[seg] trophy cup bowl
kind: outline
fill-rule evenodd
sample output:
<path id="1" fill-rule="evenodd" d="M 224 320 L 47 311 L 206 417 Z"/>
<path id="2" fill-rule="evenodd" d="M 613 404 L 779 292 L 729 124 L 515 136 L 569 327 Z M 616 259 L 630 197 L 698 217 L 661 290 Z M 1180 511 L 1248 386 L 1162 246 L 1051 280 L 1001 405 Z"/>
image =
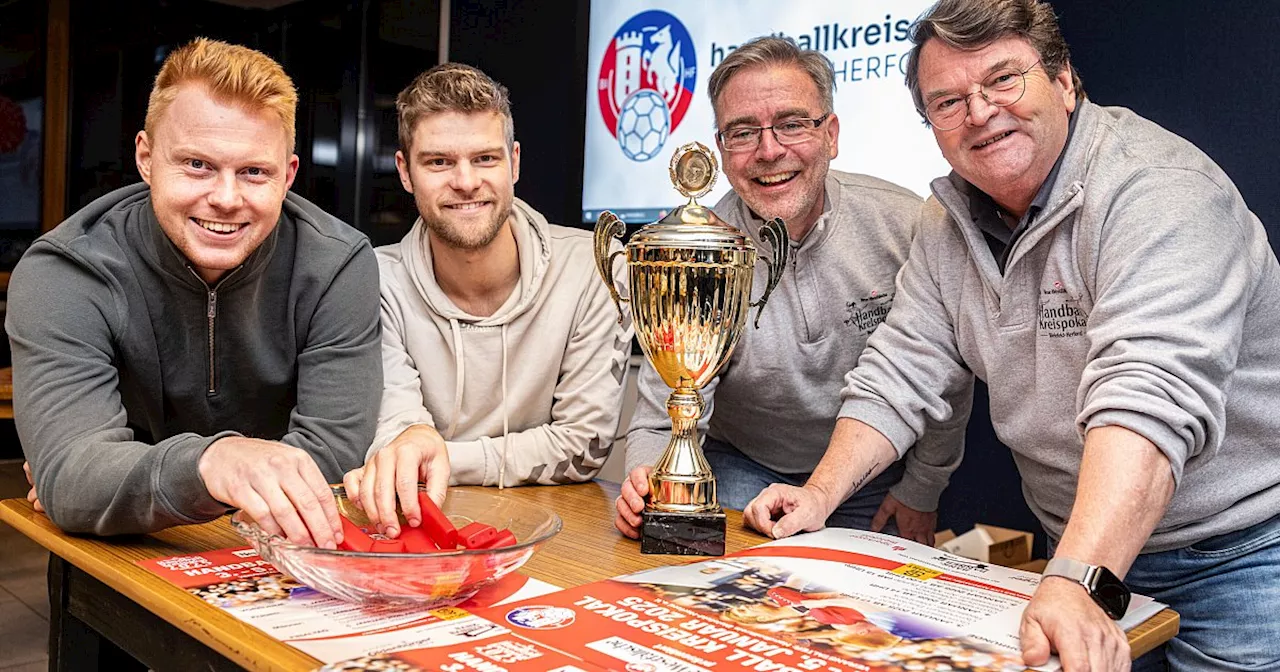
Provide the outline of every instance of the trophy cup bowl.
<path id="1" fill-rule="evenodd" d="M 750 236 L 724 223 L 711 211 L 695 201 L 712 189 L 718 168 L 713 153 L 697 142 L 678 148 L 670 164 L 671 181 L 690 200 L 659 221 L 641 228 L 632 236 L 624 251 L 609 252 L 610 244 L 625 233 L 625 225 L 611 212 L 602 213 L 595 228 L 595 250 L 598 269 L 623 317 L 622 299 L 613 285 L 611 270 L 616 256 L 626 253 L 633 327 L 645 356 L 672 391 L 666 405 L 673 424 L 671 439 L 649 476 L 650 492 L 643 515 L 641 552 L 689 555 L 724 555 L 725 517 L 717 497 L 715 479 L 701 449 L 696 425 L 705 408 L 699 389 L 712 379 L 730 357 L 743 332 L 750 307 L 763 307 L 781 277 L 789 251 L 785 226 L 780 218 L 766 223 L 760 230 L 772 249 L 772 257 L 763 259 L 768 269 L 768 280 L 760 301 L 750 302 L 757 251 Z"/>

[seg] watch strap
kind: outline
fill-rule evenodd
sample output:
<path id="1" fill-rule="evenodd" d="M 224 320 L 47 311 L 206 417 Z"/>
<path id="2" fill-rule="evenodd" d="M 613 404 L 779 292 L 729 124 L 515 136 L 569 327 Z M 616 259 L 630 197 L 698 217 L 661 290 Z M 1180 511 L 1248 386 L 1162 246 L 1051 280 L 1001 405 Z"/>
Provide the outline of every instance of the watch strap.
<path id="1" fill-rule="evenodd" d="M 1096 567 L 1085 562 L 1065 557 L 1058 556 L 1049 560 L 1042 576 L 1058 576 L 1076 581 L 1092 593 L 1092 584 L 1091 580 L 1097 569 Z"/>

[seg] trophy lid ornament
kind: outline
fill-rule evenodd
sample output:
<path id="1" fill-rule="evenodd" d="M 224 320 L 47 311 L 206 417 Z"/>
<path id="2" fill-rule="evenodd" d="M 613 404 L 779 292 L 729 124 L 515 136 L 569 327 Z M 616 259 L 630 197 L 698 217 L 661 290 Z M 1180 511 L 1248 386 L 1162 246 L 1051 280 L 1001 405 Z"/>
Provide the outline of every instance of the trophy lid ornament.
<path id="1" fill-rule="evenodd" d="M 673 155 L 669 165 L 669 171 L 671 180 L 681 194 L 690 199 L 690 204 L 694 204 L 696 200 L 710 192 L 714 186 L 718 175 L 718 163 L 714 155 L 706 146 L 695 141 L 679 147 Z"/>

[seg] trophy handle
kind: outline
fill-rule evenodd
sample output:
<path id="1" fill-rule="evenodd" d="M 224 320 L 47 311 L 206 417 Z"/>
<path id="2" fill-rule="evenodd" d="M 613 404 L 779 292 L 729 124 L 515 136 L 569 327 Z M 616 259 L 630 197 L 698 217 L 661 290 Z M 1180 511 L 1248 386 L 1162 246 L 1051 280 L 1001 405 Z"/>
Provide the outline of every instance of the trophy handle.
<path id="1" fill-rule="evenodd" d="M 753 324 L 757 329 L 762 310 L 768 299 L 782 278 L 790 253 L 789 235 L 784 221 L 779 217 L 765 223 L 760 230 L 760 237 L 769 243 L 771 249 L 769 257 L 760 256 L 760 260 L 764 262 L 768 270 L 768 279 L 760 299 L 750 303 L 750 307 L 758 307 Z M 597 230 L 597 241 L 599 235 Z"/>
<path id="2" fill-rule="evenodd" d="M 620 240 L 625 232 L 625 224 L 613 213 L 606 211 L 599 216 L 594 232 L 594 251 L 597 270 L 608 289 L 619 314 L 618 323 L 622 324 L 624 320 L 624 313 L 621 304 L 630 300 L 622 298 L 616 288 L 612 272 L 614 258 L 623 253 L 621 249 L 610 254 L 609 249 L 614 239 Z"/>

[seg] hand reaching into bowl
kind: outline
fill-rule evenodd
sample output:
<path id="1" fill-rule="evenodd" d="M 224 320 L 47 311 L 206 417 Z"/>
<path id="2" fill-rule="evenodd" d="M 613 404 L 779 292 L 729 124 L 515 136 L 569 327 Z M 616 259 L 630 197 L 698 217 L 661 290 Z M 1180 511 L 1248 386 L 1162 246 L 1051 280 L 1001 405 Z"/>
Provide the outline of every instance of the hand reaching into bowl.
<path id="1" fill-rule="evenodd" d="M 405 430 L 391 442 L 378 451 L 364 466 L 348 472 L 343 480 L 348 498 L 362 509 L 377 532 L 393 539 L 401 536 L 400 519 L 397 515 L 397 503 L 408 526 L 415 529 L 422 524 L 423 514 L 418 495 L 420 481 L 426 483 L 426 492 L 437 506 L 444 502 L 450 474 L 449 458 L 444 440 L 435 429 L 426 425 L 414 425 Z"/>

